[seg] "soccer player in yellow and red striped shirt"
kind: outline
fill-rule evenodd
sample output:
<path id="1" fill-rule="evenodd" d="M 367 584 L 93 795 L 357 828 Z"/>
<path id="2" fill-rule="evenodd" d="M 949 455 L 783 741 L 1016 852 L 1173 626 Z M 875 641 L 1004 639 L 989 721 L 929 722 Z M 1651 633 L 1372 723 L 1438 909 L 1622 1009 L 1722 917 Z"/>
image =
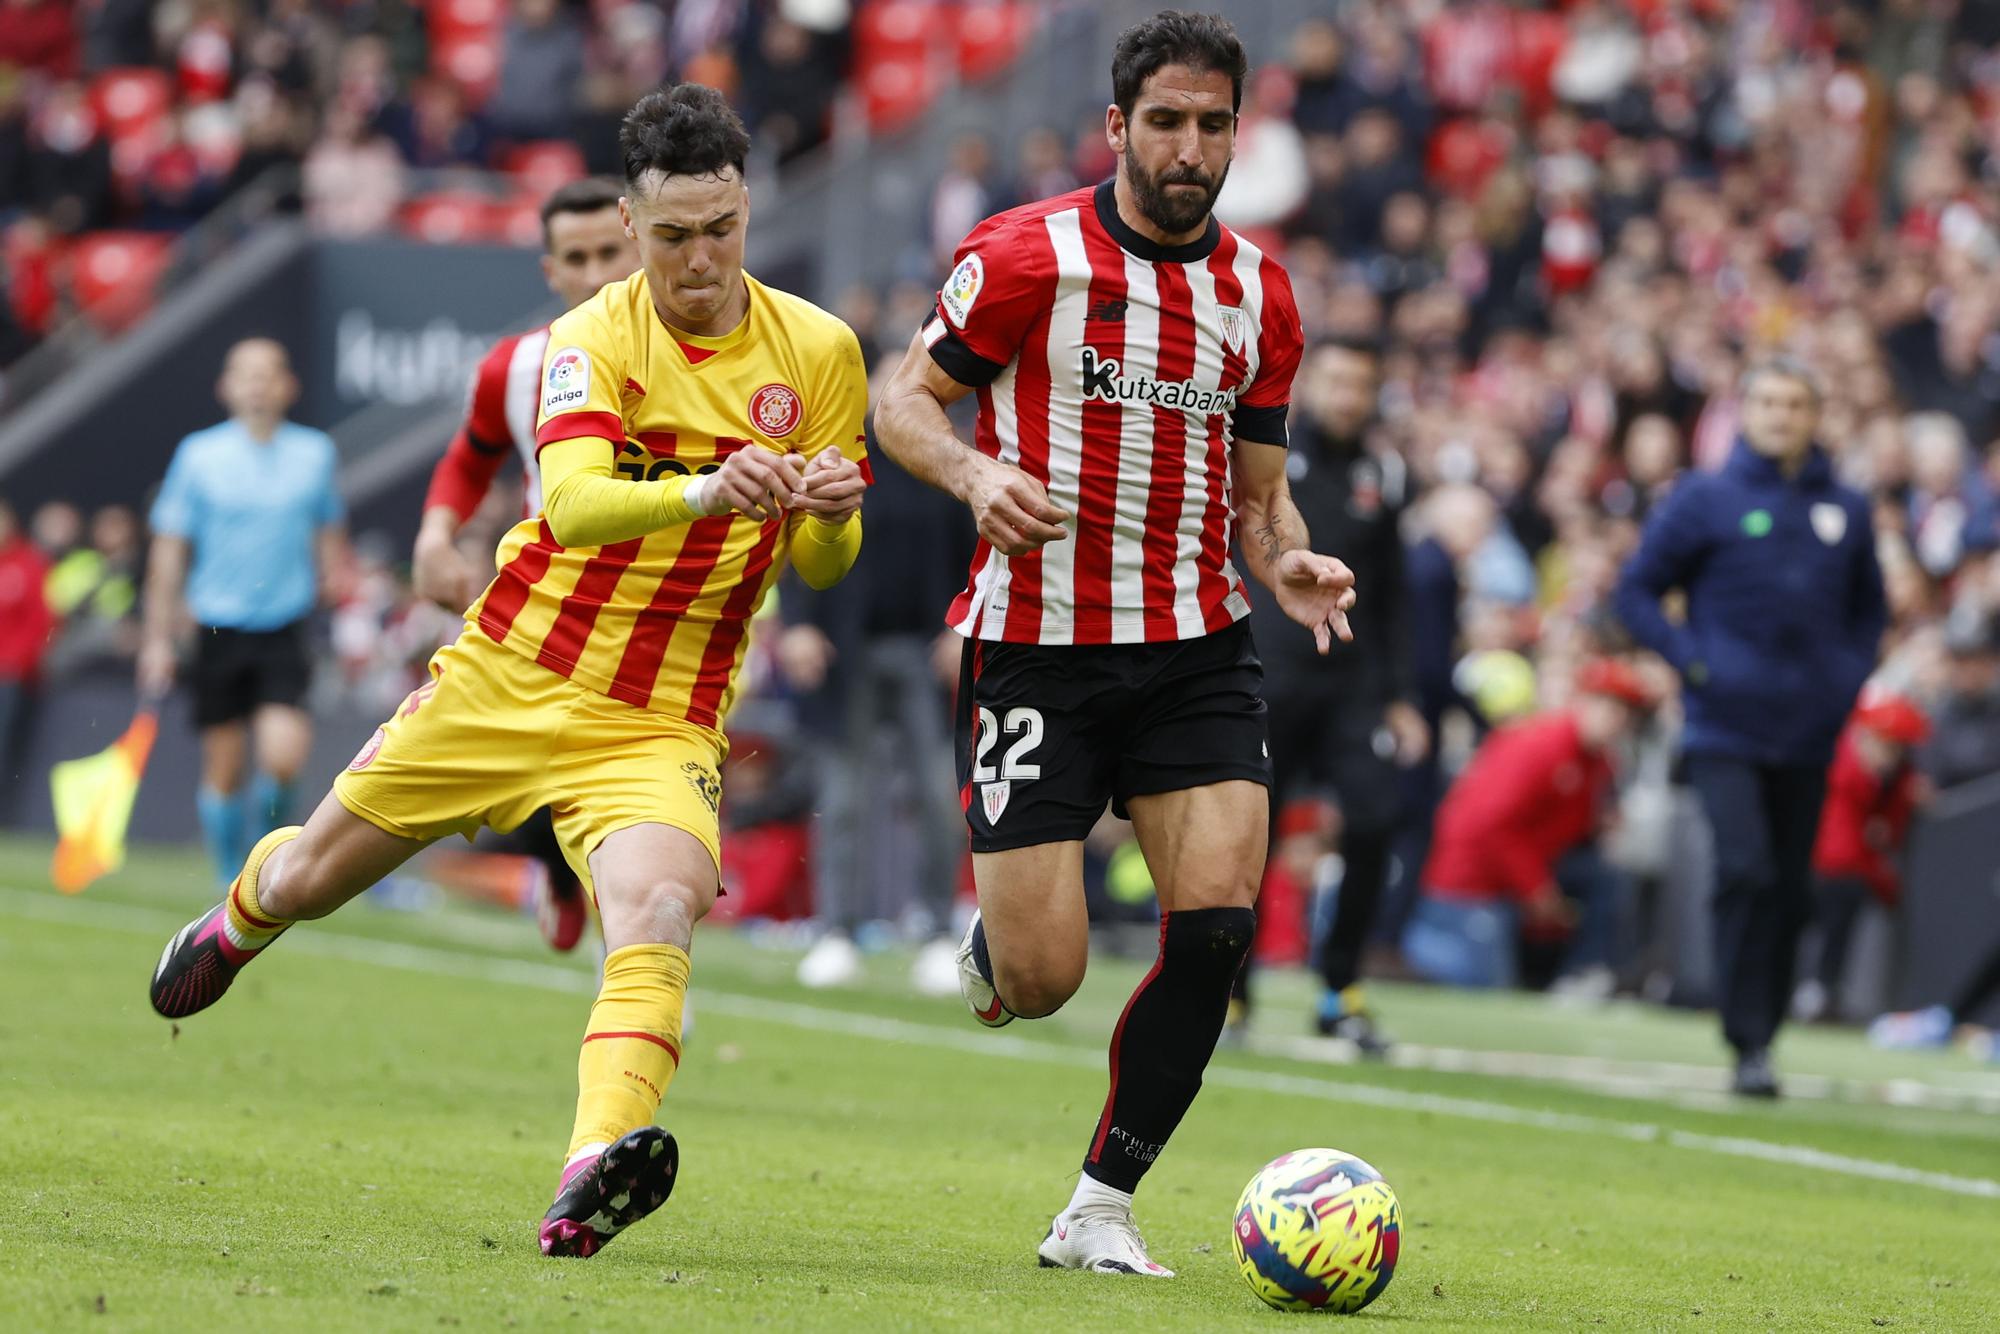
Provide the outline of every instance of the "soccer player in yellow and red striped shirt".
<path id="1" fill-rule="evenodd" d="M 787 559 L 817 588 L 842 578 L 860 551 L 866 381 L 857 338 L 838 319 L 743 274 L 748 134 L 717 91 L 686 83 L 642 99 L 620 133 L 628 181 L 621 212 L 644 266 L 554 322 L 544 363 L 537 434 L 545 503 L 501 544 L 498 575 L 468 613 L 465 632 L 431 661 L 431 677 L 364 746 L 304 828 L 278 829 L 256 845 L 225 900 L 170 941 L 152 981 L 155 1010 L 176 1019 L 214 1003 L 245 964 L 294 922 L 329 914 L 431 841 L 485 825 L 506 830 L 548 805 L 566 857 L 596 899 L 609 952 L 580 1053 L 578 1110 L 556 1200 L 540 1226 L 544 1254 L 585 1257 L 667 1198 L 679 1148 L 653 1121 L 676 1065 L 693 927 L 717 897 L 721 735 L 751 618 Z"/>

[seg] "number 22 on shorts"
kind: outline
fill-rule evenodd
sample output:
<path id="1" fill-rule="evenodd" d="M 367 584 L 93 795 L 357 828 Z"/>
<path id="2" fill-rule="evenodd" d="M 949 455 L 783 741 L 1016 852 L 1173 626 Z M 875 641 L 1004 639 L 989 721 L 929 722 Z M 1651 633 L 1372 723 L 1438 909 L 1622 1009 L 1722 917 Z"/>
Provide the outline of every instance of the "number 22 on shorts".
<path id="1" fill-rule="evenodd" d="M 1026 760 L 1044 740 L 1044 720 L 1039 710 L 1027 707 L 1010 708 L 1006 711 L 1003 724 L 991 709 L 981 705 L 977 710 L 979 723 L 972 778 L 975 783 L 1038 779 L 1041 775 L 1041 765 Z M 997 769 L 987 762 L 1003 731 L 1008 736 L 1019 736 L 1005 751 Z"/>

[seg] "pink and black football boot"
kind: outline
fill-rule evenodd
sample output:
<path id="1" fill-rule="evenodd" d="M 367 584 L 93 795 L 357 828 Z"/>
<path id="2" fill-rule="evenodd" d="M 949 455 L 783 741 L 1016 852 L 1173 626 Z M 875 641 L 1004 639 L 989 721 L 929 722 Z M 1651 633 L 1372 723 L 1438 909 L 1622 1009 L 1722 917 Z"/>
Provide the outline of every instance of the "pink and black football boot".
<path id="1" fill-rule="evenodd" d="M 678 1147 L 674 1136 L 657 1126 L 645 1126 L 628 1134 L 592 1158 L 580 1159 L 565 1169 L 561 1189 L 541 1224 L 539 1239 L 542 1252 L 547 1256 L 584 1258 L 595 1254 L 614 1237 L 664 1204 L 673 1190 L 678 1170 Z"/>
<path id="2" fill-rule="evenodd" d="M 150 997 L 153 1008 L 163 1017 L 177 1020 L 195 1014 L 219 1000 L 244 966 L 269 945 L 245 951 L 230 940 L 226 931 L 226 904 L 218 904 L 180 930 L 165 947 L 151 981 Z"/>

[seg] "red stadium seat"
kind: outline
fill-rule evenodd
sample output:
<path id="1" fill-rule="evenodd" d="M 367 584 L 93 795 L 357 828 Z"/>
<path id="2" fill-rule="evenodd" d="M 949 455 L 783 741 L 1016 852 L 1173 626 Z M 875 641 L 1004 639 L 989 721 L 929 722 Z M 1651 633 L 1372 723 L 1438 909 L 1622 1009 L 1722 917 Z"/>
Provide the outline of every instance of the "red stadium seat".
<path id="1" fill-rule="evenodd" d="M 91 102 L 109 137 L 115 141 L 146 133 L 168 115 L 173 96 L 171 80 L 164 71 L 145 68 L 120 68 L 103 71 L 92 83 L 90 93 Z"/>
<path id="2" fill-rule="evenodd" d="M 937 25 L 941 20 L 940 7 L 931 0 L 875 0 L 862 8 L 855 21 L 854 34 L 858 65 L 865 66 L 884 60 L 920 58 L 927 54 L 937 34 Z"/>
<path id="3" fill-rule="evenodd" d="M 429 7 L 429 31 L 433 42 L 466 37 L 496 37 L 504 26 L 507 10 L 506 0 L 435 0 Z"/>
<path id="4" fill-rule="evenodd" d="M 402 230 L 416 239 L 435 244 L 449 244 L 489 240 L 495 235 L 497 210 L 493 202 L 483 196 L 454 192 L 442 192 L 415 199 L 405 204 L 398 213 Z"/>
<path id="5" fill-rule="evenodd" d="M 969 4 L 957 11 L 957 64 L 961 76 L 968 79 L 980 79 L 997 73 L 1020 54 L 1034 28 L 1035 14 L 1029 7 L 1010 0 L 987 0 L 983 3 Z"/>
<path id="6" fill-rule="evenodd" d="M 488 216 L 488 229 L 492 236 L 507 244 L 540 249 L 542 244 L 542 226 L 540 216 L 541 195 L 524 195 L 490 208 Z"/>
<path id="7" fill-rule="evenodd" d="M 132 325 L 150 309 L 156 286 L 165 267 L 172 238 L 151 233 L 105 231 L 84 234 L 69 248 L 69 287 L 76 304 L 104 331 L 116 332 Z"/>
<path id="8" fill-rule="evenodd" d="M 508 152 L 502 167 L 522 191 L 540 198 L 561 186 L 586 174 L 585 160 L 580 149 L 572 143 L 560 139 L 523 143 Z"/>
<path id="9" fill-rule="evenodd" d="M 906 125 L 920 113 L 937 91 L 938 81 L 934 65 L 924 58 L 886 60 L 873 64 L 862 74 L 862 90 L 869 124 L 879 132 L 888 132 Z"/>
<path id="10" fill-rule="evenodd" d="M 458 84 L 473 107 L 482 106 L 497 84 L 500 72 L 501 50 L 497 35 L 465 34 L 435 41 L 432 46 L 432 68 Z"/>

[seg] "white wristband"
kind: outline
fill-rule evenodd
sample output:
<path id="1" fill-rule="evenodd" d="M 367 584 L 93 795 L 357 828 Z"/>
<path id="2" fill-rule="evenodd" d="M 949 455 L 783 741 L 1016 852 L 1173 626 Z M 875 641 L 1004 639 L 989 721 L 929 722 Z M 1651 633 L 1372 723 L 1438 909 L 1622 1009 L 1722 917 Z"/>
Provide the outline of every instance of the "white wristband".
<path id="1" fill-rule="evenodd" d="M 713 512 L 707 506 L 707 489 L 712 475 L 700 475 L 691 479 L 682 492 L 683 503 L 696 513 L 705 516 L 711 516 Z"/>

